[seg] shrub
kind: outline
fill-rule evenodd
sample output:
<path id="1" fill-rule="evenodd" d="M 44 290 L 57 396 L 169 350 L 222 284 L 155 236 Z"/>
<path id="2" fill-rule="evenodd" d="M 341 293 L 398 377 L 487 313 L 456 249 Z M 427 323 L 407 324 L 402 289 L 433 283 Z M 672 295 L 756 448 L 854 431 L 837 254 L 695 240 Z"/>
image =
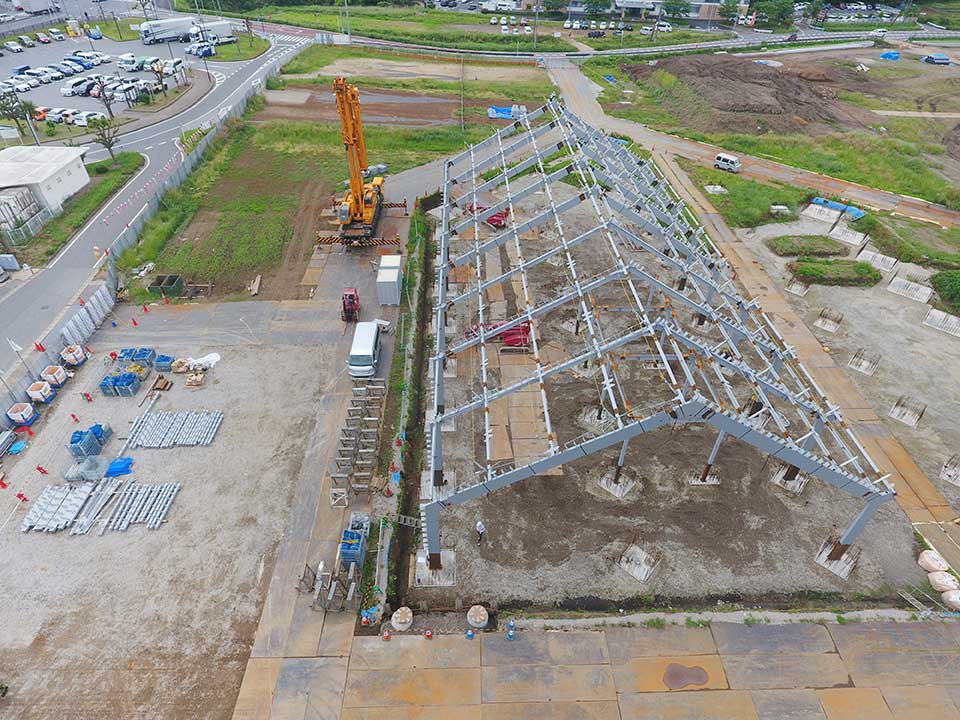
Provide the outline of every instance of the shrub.
<path id="1" fill-rule="evenodd" d="M 795 277 L 803 282 L 827 285 L 869 287 L 879 282 L 882 277 L 881 273 L 868 263 L 846 259 L 827 259 L 804 256 L 799 258 L 788 266 Z"/>
<path id="2" fill-rule="evenodd" d="M 932 276 L 931 281 L 944 303 L 948 305 L 954 312 L 960 314 L 960 270 L 952 270 L 950 271 L 941 271 Z"/>

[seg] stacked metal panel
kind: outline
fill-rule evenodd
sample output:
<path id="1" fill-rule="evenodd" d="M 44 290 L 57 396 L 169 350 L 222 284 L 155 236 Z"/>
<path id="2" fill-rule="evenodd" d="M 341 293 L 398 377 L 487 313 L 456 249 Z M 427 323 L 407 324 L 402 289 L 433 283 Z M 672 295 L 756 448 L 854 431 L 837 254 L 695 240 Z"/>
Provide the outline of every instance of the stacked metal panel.
<path id="1" fill-rule="evenodd" d="M 94 482 L 77 485 L 47 486 L 34 502 L 21 524 L 21 531 L 56 532 L 69 526 L 74 522 L 94 488 Z"/>
<path id="2" fill-rule="evenodd" d="M 222 411 L 183 411 L 181 412 L 167 412 L 145 413 L 136 420 L 130 434 L 129 441 L 129 448 L 169 448 L 179 446 L 190 446 L 209 445 L 215 436 L 223 419 Z"/>

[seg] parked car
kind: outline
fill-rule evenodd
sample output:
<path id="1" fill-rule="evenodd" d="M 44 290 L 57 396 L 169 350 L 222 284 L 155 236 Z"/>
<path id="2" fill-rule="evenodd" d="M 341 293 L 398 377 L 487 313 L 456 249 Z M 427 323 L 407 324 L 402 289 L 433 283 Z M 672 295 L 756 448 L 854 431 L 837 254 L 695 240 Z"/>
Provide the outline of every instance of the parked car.
<path id="1" fill-rule="evenodd" d="M 184 61 L 178 58 L 173 60 L 163 60 L 163 74 L 167 76 L 171 76 L 183 70 L 184 66 Z"/>
<path id="2" fill-rule="evenodd" d="M 51 78 L 44 72 L 38 68 L 33 68 L 26 70 L 24 74 L 27 76 L 37 80 L 43 84 L 48 84 L 51 82 Z"/>
<path id="3" fill-rule="evenodd" d="M 509 26 L 503 25 L 501 27 L 501 33 L 504 34 L 508 35 L 510 34 L 510 30 Z"/>
<path id="4" fill-rule="evenodd" d="M 16 38 L 23 47 L 35 47 L 37 43 L 27 35 L 20 35 Z"/>
<path id="5" fill-rule="evenodd" d="M 76 96 L 85 94 L 86 87 L 90 81 L 86 78 L 82 77 L 72 78 L 62 85 L 60 89 L 61 95 L 65 97 Z"/>
<path id="6" fill-rule="evenodd" d="M 664 32 L 668 33 L 673 31 L 672 25 L 670 23 L 663 21 L 659 21 L 656 26 L 658 32 Z"/>
<path id="7" fill-rule="evenodd" d="M 61 113 L 62 122 L 66 124 L 74 124 L 75 119 L 79 112 L 78 110 L 72 109 L 67 109 Z"/>
<path id="8" fill-rule="evenodd" d="M 97 53 L 88 51 L 75 52 L 76 56 L 87 60 L 95 65 L 100 65 L 102 62 L 102 60 Z"/>
<path id="9" fill-rule="evenodd" d="M 94 51 L 93 55 L 97 56 L 101 61 L 103 63 L 110 63 L 114 60 L 111 55 L 98 51 Z"/>
<path id="10" fill-rule="evenodd" d="M 533 31 L 532 27 L 528 26 L 523 27 L 524 34 L 528 35 L 532 35 Z"/>
<path id="11" fill-rule="evenodd" d="M 62 123 L 63 119 L 62 115 L 66 108 L 52 108 L 48 109 L 45 115 L 45 119 L 57 123 Z"/>
<path id="12" fill-rule="evenodd" d="M 103 113 L 95 111 L 85 111 L 77 114 L 74 118 L 73 124 L 80 127 L 88 127 L 90 122 L 94 120 L 106 120 L 107 116 Z"/>
<path id="13" fill-rule="evenodd" d="M 525 26 L 528 25 L 528 21 L 526 17 L 521 17 L 520 20 L 520 24 L 521 26 Z"/>
<path id="14" fill-rule="evenodd" d="M 32 114 L 32 119 L 39 122 L 45 120 L 47 116 L 48 112 L 50 112 L 51 108 L 44 106 L 37 106 L 34 110 Z"/>
<path id="15" fill-rule="evenodd" d="M 26 82 L 13 79 L 11 82 L 13 83 L 13 87 L 16 92 L 25 93 L 31 91 L 31 86 Z"/>
<path id="16" fill-rule="evenodd" d="M 27 84 L 31 88 L 35 88 L 40 86 L 41 82 L 37 79 L 27 75 L 17 75 L 12 77 L 14 81 Z"/>
<path id="17" fill-rule="evenodd" d="M 56 28 L 49 28 L 47 32 L 51 38 L 55 41 L 65 41 L 65 36 L 61 31 Z"/>
<path id="18" fill-rule="evenodd" d="M 643 35 L 651 35 L 653 32 L 653 27 L 649 26 L 642 26 L 640 30 L 640 34 Z"/>
<path id="19" fill-rule="evenodd" d="M 732 173 L 739 173 L 741 166 L 741 162 L 737 156 L 732 155 L 725 153 L 718 153 L 715 157 L 714 164 L 714 168 L 721 170 L 725 170 Z"/>
<path id="20" fill-rule="evenodd" d="M 37 41 L 42 44 L 50 44 L 52 41 L 49 35 L 42 32 L 37 32 L 35 35 Z"/>
<path id="21" fill-rule="evenodd" d="M 69 60 L 63 60 L 62 62 L 57 64 L 62 64 L 67 66 L 74 71 L 74 74 L 78 74 L 84 72 L 85 68 L 81 65 L 77 63 L 73 62 Z"/>
<path id="22" fill-rule="evenodd" d="M 564 21 L 563 26 L 564 29 L 571 29 L 572 27 L 572 20 L 568 19 Z"/>
<path id="23" fill-rule="evenodd" d="M 211 57 L 216 55 L 216 51 L 213 45 L 206 43 L 200 43 L 195 53 L 198 58 Z"/>
<path id="24" fill-rule="evenodd" d="M 602 38 L 606 35 L 605 31 L 597 30 L 593 30 L 588 32 L 588 38 Z"/>
<path id="25" fill-rule="evenodd" d="M 8 51 L 15 53 L 20 53 L 24 51 L 24 49 L 21 45 L 14 41 L 6 41 L 3 45 Z"/>
<path id="26" fill-rule="evenodd" d="M 90 60 L 84 58 L 77 54 L 66 57 L 64 60 L 67 61 L 72 62 L 80 66 L 85 70 L 93 69 L 94 63 Z"/>
<path id="27" fill-rule="evenodd" d="M 64 78 L 66 74 L 61 69 L 54 65 L 50 65 L 40 69 L 45 69 L 53 80 L 60 80 Z"/>
<path id="28" fill-rule="evenodd" d="M 601 30 L 605 30 L 607 29 L 607 25 L 606 21 L 601 21 L 599 24 L 598 29 Z"/>
<path id="29" fill-rule="evenodd" d="M 509 24 L 512 25 L 517 25 L 518 20 L 516 16 L 510 16 L 509 19 Z"/>
<path id="30" fill-rule="evenodd" d="M 489 24 L 492 25 L 496 25 L 498 24 L 498 20 L 497 16 L 494 16 L 490 18 L 490 20 Z"/>

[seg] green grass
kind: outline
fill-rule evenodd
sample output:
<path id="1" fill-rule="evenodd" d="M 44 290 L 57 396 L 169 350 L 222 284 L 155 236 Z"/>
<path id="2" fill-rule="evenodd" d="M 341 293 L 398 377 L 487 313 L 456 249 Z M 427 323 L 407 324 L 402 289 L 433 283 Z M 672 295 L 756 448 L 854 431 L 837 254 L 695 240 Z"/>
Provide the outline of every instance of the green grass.
<path id="1" fill-rule="evenodd" d="M 230 124 L 226 135 L 213 143 L 204 161 L 179 189 L 170 191 L 163 199 L 160 212 L 145 226 L 140 243 L 119 259 L 122 267 L 129 268 L 153 260 L 163 272 L 182 274 L 193 280 L 219 283 L 225 288 L 244 284 L 254 272 L 264 272 L 277 264 L 293 234 L 304 185 L 321 179 L 329 185 L 329 192 L 340 192 L 347 173 L 339 124 L 280 121 L 255 124 L 239 121 Z M 464 132 L 453 126 L 424 129 L 371 126 L 366 129 L 367 151 L 373 163 L 384 158 L 393 174 L 453 152 L 488 135 L 489 128 L 469 125 Z M 203 211 L 204 229 L 187 242 L 169 243 L 171 238 L 183 232 L 195 216 Z M 260 104 L 252 104 L 254 113 Z"/>
<path id="2" fill-rule="evenodd" d="M 533 51 L 533 36 L 523 35 L 516 36 L 487 31 L 489 16 L 478 14 L 459 14 L 455 16 L 456 26 L 451 25 L 451 13 L 417 7 L 362 7 L 352 6 L 350 10 L 350 31 L 358 36 L 430 46 L 476 50 Z M 268 5 L 259 9 L 257 13 L 223 13 L 237 17 L 259 17 L 271 22 L 313 28 L 333 32 L 346 32 L 338 6 L 308 5 L 289 7 Z M 543 52 L 572 51 L 576 48 L 566 41 L 542 34 L 538 38 L 536 50 Z M 175 0 L 176 9 L 191 13 L 194 7 L 186 0 Z M 561 24 L 544 22 L 541 29 L 545 32 Z"/>
<path id="3" fill-rule="evenodd" d="M 827 285 L 869 287 L 879 282 L 882 276 L 879 271 L 867 263 L 846 259 L 830 259 L 807 257 L 801 257 L 789 264 L 788 268 L 797 279 L 805 283 Z"/>
<path id="4" fill-rule="evenodd" d="M 785 236 L 765 239 L 765 244 L 771 251 L 780 256 L 802 256 L 817 257 L 842 256 L 847 254 L 847 250 L 844 245 L 828 237 L 815 235 L 808 235 L 804 236 Z"/>
<path id="5" fill-rule="evenodd" d="M 653 35 L 642 35 L 639 31 L 639 24 L 636 31 L 623 34 L 622 43 L 620 37 L 589 38 L 584 35 L 574 37 L 594 49 L 601 50 L 627 48 L 645 48 L 713 41 L 732 38 L 736 35 L 731 32 L 712 32 L 683 29 L 675 30 L 670 33 L 659 33 L 655 39 Z"/>
<path id="6" fill-rule="evenodd" d="M 898 258 L 904 262 L 909 262 L 943 270 L 960 270 L 960 228 L 944 228 L 906 218 L 870 213 L 851 225 L 858 231 L 869 235 L 873 244 L 884 254 Z"/>
<path id="7" fill-rule="evenodd" d="M 46 224 L 39 233 L 17 249 L 20 260 L 36 267 L 41 266 L 56 255 L 77 230 L 84 226 L 92 215 L 120 189 L 124 183 L 142 167 L 144 159 L 138 152 L 122 152 L 117 155 L 116 163 L 110 160 L 87 164 L 86 168 L 91 177 L 91 184 L 68 200 L 64 205 L 63 213 Z"/>
<path id="8" fill-rule="evenodd" d="M 960 270 L 951 270 L 938 272 L 931 277 L 931 283 L 938 293 L 944 304 L 946 304 L 952 313 L 960 315 Z"/>
<path id="9" fill-rule="evenodd" d="M 828 23 L 822 26 L 822 29 L 829 32 L 864 32 L 876 29 L 887 29 L 893 31 L 910 31 L 923 29 L 917 23 L 907 21 L 898 23 L 869 22 L 857 23 Z"/>
<path id="10" fill-rule="evenodd" d="M 722 171 L 697 165 L 690 161 L 681 160 L 680 165 L 701 189 L 706 185 L 721 185 L 727 189 L 727 194 L 710 195 L 706 196 L 729 225 L 736 227 L 754 227 L 768 223 L 789 222 L 796 219 L 799 206 L 808 201 L 814 194 L 810 191 L 790 186 L 765 184 Z M 784 205 L 790 208 L 790 215 L 772 215 L 769 210 L 771 205 Z"/>
<path id="11" fill-rule="evenodd" d="M 355 47 L 322 45 L 314 44 L 299 53 L 281 68 L 281 74 L 303 75 L 316 72 L 341 59 L 358 59 L 373 58 L 381 60 L 394 60 L 398 62 L 408 62 L 422 60 L 437 64 L 447 63 L 459 69 L 459 58 L 455 56 L 425 56 L 413 49 L 392 51 L 379 50 Z M 507 64 L 514 65 L 512 61 L 483 60 L 471 58 L 470 62 L 466 63 L 466 69 L 474 66 L 501 67 Z M 519 64 L 532 66 L 534 62 L 528 61 Z"/>
<path id="12" fill-rule="evenodd" d="M 239 61 L 248 60 L 260 56 L 270 48 L 270 41 L 250 33 L 236 33 L 237 43 L 217 46 L 215 61 Z"/>
<path id="13" fill-rule="evenodd" d="M 656 618 L 651 618 L 642 622 L 642 624 L 645 628 L 652 629 L 663 630 L 666 626 L 666 622 L 664 618 L 658 617 L 654 617 Z"/>
<path id="14" fill-rule="evenodd" d="M 129 17 L 119 18 L 115 21 L 110 16 L 105 19 L 97 18 L 91 18 L 89 23 L 91 27 L 99 26 L 104 37 L 109 38 L 115 41 L 125 41 L 134 40 L 139 38 L 139 32 L 130 28 L 129 25 L 139 25 L 147 20 L 143 17 Z"/>
<path id="15" fill-rule="evenodd" d="M 211 128 L 194 128 L 194 129 L 181 132 L 179 136 L 180 142 L 184 150 L 185 154 L 190 154 L 205 136 L 210 132 Z"/>

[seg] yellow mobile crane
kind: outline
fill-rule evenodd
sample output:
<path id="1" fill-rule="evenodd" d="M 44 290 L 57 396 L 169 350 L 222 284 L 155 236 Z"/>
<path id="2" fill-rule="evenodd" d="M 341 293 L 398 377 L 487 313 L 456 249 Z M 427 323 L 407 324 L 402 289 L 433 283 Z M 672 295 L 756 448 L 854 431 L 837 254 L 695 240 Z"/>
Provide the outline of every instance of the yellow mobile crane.
<path id="1" fill-rule="evenodd" d="M 339 205 L 338 220 L 341 229 L 340 236 L 344 245 L 365 245 L 376 233 L 384 205 L 383 200 L 384 179 L 380 176 L 374 177 L 372 182 L 364 183 L 363 175 L 369 168 L 361 116 L 358 87 L 347 83 L 346 78 L 338 77 L 334 80 L 333 89 L 342 127 L 342 135 L 348 163 L 350 188 Z"/>

